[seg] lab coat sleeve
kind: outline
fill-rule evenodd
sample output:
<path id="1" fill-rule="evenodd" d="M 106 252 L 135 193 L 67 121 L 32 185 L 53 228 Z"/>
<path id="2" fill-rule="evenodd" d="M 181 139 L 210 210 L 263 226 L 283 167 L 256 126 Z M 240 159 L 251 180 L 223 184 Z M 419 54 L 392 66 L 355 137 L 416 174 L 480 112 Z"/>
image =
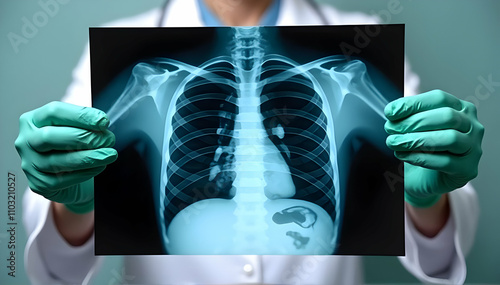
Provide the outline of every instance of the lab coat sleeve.
<path id="1" fill-rule="evenodd" d="M 75 247 L 68 244 L 59 233 L 55 227 L 52 212 L 51 202 L 27 189 L 23 198 L 23 217 L 24 223 L 28 236 L 28 241 L 25 250 L 25 269 L 32 284 L 85 284 L 100 263 L 101 257 L 94 257 L 93 237 L 82 246 Z"/>
<path id="2" fill-rule="evenodd" d="M 479 212 L 478 199 L 475 191 L 469 182 L 469 184 L 448 194 L 450 203 L 451 213 L 449 220 L 442 231 L 435 238 L 427 238 L 420 234 L 415 228 L 410 219 L 406 216 L 406 257 L 400 257 L 400 260 L 406 269 L 421 281 L 430 284 L 463 284 L 466 277 L 466 268 L 465 257 L 472 247 L 478 222 Z"/>

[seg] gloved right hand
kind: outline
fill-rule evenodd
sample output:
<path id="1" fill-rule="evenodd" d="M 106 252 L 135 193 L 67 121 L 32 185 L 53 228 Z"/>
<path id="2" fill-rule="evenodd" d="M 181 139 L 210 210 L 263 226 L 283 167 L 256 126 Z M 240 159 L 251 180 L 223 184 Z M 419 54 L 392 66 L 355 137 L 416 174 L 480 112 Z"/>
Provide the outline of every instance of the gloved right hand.
<path id="1" fill-rule="evenodd" d="M 93 177 L 103 171 L 108 164 L 114 162 L 117 158 L 117 151 L 111 148 L 115 142 L 115 135 L 107 129 L 109 121 L 105 113 L 95 108 L 83 107 L 61 102 L 52 102 L 20 116 L 20 132 L 15 142 L 15 146 L 22 160 L 22 168 L 28 179 L 29 187 L 35 192 L 54 202 L 63 203 L 70 211 L 82 214 L 92 211 L 94 207 Z"/>

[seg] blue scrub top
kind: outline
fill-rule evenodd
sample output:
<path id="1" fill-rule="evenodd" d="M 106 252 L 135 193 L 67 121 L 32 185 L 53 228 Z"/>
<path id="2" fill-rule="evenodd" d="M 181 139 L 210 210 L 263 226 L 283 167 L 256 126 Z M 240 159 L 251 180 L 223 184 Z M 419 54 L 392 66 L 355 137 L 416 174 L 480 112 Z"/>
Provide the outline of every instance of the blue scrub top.
<path id="1" fill-rule="evenodd" d="M 281 4 L 281 0 L 273 0 L 273 1 L 264 14 L 259 24 L 261 26 L 275 26 L 277 23 Z M 206 5 L 203 0 L 197 0 L 200 9 L 201 15 L 202 20 L 205 26 L 210 26 L 214 27 L 225 26 L 210 9 Z"/>

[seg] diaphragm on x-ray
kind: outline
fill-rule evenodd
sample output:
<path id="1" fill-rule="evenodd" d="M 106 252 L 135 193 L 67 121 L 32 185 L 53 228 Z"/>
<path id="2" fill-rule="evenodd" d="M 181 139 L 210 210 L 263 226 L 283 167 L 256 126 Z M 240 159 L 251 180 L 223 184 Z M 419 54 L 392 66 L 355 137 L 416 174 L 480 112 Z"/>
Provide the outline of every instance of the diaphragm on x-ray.
<path id="1" fill-rule="evenodd" d="M 333 254 L 366 255 L 404 255 L 403 166 L 385 145 L 384 108 L 387 103 L 403 95 L 404 59 L 404 25 L 369 26 L 174 28 L 91 28 L 90 33 L 93 106 L 106 112 L 110 119 L 110 129 L 116 136 L 117 161 L 95 178 L 95 254 L 258 254 L 329 255 Z"/>

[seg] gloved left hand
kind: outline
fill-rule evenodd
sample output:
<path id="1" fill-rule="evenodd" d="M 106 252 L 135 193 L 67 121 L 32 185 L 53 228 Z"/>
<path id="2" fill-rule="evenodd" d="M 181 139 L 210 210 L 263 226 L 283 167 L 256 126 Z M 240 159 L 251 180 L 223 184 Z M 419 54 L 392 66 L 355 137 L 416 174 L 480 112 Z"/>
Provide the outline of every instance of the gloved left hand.
<path id="1" fill-rule="evenodd" d="M 404 162 L 405 200 L 413 206 L 423 208 L 432 206 L 440 199 L 441 195 L 452 191 L 463 186 L 477 176 L 479 160 L 482 154 L 481 144 L 484 133 L 484 128 L 478 121 L 476 108 L 472 103 L 461 100 L 448 93 L 439 90 L 435 90 L 426 93 L 398 99 L 388 104 L 384 111 L 388 120 L 385 125 L 385 130 L 389 135 L 386 141 L 387 146 L 395 151 L 395 156 Z"/>

